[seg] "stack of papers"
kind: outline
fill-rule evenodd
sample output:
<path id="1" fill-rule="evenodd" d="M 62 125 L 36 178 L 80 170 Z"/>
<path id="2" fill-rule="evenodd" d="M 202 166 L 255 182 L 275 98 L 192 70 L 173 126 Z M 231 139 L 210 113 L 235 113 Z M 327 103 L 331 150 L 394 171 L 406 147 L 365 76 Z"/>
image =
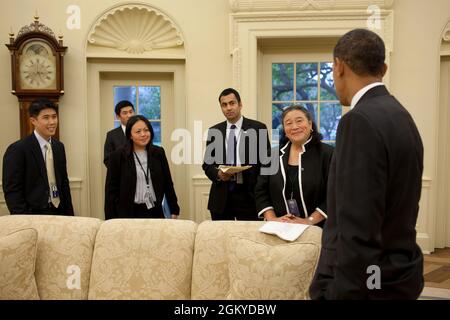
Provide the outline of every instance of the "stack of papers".
<path id="1" fill-rule="evenodd" d="M 310 225 L 300 224 L 289 223 L 274 221 L 269 221 L 260 228 L 259 231 L 264 233 L 276 235 L 280 238 L 287 241 L 295 241 Z"/>
<path id="2" fill-rule="evenodd" d="M 252 167 L 253 166 L 247 165 L 249 166 L 232 166 L 220 165 L 219 168 L 223 173 L 233 174 L 241 172 L 246 170 Z"/>

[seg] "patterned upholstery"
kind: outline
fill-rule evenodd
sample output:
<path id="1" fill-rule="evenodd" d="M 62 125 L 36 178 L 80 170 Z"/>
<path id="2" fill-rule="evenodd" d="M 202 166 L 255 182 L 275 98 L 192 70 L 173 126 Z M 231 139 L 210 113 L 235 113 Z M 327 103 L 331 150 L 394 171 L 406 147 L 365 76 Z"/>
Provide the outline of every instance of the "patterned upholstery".
<path id="1" fill-rule="evenodd" d="M 257 230 L 265 223 L 257 221 L 251 222 L 247 221 L 205 221 L 199 225 L 197 232 L 195 244 L 192 283 L 192 299 L 227 299 L 230 289 L 228 244 L 232 236 L 254 241 L 271 246 L 276 246 L 286 244 L 286 241 L 282 240 L 275 236 L 264 234 Z M 312 244 L 301 249 L 312 250 L 309 254 L 313 255 L 320 247 L 322 230 L 317 227 L 309 227 L 294 243 L 300 242 Z M 309 285 L 311 273 L 305 280 Z"/>
<path id="2" fill-rule="evenodd" d="M 299 253 L 285 272 L 299 281 L 297 287 L 300 292 L 290 291 L 297 298 L 306 298 L 305 289 L 308 285 L 317 261 L 316 254 L 320 247 L 321 228 L 309 227 L 297 241 L 291 244 L 271 235 L 263 234 L 258 231 L 264 222 L 232 221 L 206 221 L 198 225 L 194 222 L 185 220 L 145 219 L 117 219 L 104 222 L 94 218 L 49 216 L 14 215 L 0 217 L 0 238 L 15 231 L 30 228 L 37 230 L 37 251 L 35 276 L 39 297 L 45 299 L 226 299 L 229 294 L 231 298 L 252 298 L 261 297 L 282 298 L 280 293 L 262 291 L 250 293 L 245 291 L 249 285 L 244 282 L 250 278 L 246 274 L 261 272 L 256 261 L 265 261 L 266 267 L 271 264 L 272 255 L 276 262 L 286 256 L 286 250 Z M 296 273 L 292 272 L 300 264 L 305 272 Z M 282 264 L 277 270 L 281 275 L 284 271 Z M 248 250 L 257 251 L 254 255 L 248 254 Z M 76 279 L 79 274 L 79 290 Z"/>
<path id="3" fill-rule="evenodd" d="M 5 235 L 17 230 L 28 228 L 33 228 L 37 230 L 38 234 L 38 241 L 36 265 L 36 271 L 35 273 L 38 291 L 41 299 L 87 299 L 92 256 L 96 234 L 101 223 L 100 219 L 77 217 L 25 215 L 0 216 L 0 236 Z M 69 266 L 76 266 L 80 272 L 80 289 L 75 288 L 68 286 L 68 282 L 74 272 L 68 273 Z"/>
<path id="4" fill-rule="evenodd" d="M 35 263 L 37 247 L 37 231 L 34 229 L 30 229 L 19 230 L 0 238 L 0 300 L 35 300 L 39 299 L 35 277 Z"/>
<path id="5" fill-rule="evenodd" d="M 143 219 L 115 219 L 103 223 L 97 236 L 93 260 L 90 286 L 89 299 L 190 299 L 192 266 L 195 235 L 197 226 L 194 222 L 185 220 Z"/>
<path id="6" fill-rule="evenodd" d="M 247 299 L 252 300 L 302 300 L 309 298 L 309 287 L 315 271 L 321 247 L 315 243 L 296 242 L 277 245 L 268 245 L 264 243 L 233 236 L 229 240 L 229 246 L 228 250 L 229 266 L 230 292 L 226 299 L 239 300 Z"/>

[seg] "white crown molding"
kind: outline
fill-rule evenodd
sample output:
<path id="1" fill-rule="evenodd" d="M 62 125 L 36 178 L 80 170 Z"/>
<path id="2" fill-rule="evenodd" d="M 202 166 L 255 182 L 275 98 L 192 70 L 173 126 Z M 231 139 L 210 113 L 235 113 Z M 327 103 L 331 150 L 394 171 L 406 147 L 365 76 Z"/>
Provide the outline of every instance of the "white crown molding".
<path id="1" fill-rule="evenodd" d="M 335 10 L 313 11 L 281 11 L 261 12 L 239 12 L 230 14 L 230 54 L 233 59 L 233 85 L 237 90 L 242 90 L 241 95 L 248 99 L 248 103 L 256 105 L 256 72 L 255 68 L 257 39 L 267 37 L 276 38 L 291 37 L 295 38 L 322 37 L 339 37 L 348 31 L 355 28 L 367 28 L 372 13 L 364 9 L 362 10 Z M 380 9 L 379 14 L 380 24 L 379 29 L 372 30 L 381 36 L 385 43 L 388 56 L 394 51 L 393 30 L 393 10 Z M 389 83 L 389 73 L 384 80 Z"/>
<path id="2" fill-rule="evenodd" d="M 272 11 L 293 11 L 316 10 L 343 10 L 366 9 L 370 6 L 377 6 L 381 9 L 389 9 L 393 6 L 394 0 L 231 0 L 229 1 L 232 12 L 249 12 Z"/>
<path id="3" fill-rule="evenodd" d="M 112 48 L 132 54 L 139 54 L 156 49 L 162 49 L 182 46 L 184 42 L 182 34 L 176 24 L 168 17 L 165 14 L 154 8 L 144 4 L 129 4 L 116 7 L 103 14 L 93 25 L 89 31 L 87 39 L 89 45 L 107 47 Z"/>

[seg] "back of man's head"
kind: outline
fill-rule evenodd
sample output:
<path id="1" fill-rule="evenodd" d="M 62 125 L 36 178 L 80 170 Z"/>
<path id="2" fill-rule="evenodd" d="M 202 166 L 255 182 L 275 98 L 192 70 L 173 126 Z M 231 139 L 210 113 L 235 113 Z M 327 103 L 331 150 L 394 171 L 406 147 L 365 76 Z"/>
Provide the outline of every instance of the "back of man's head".
<path id="1" fill-rule="evenodd" d="M 333 55 L 335 59 L 338 58 L 347 64 L 353 72 L 359 76 L 366 76 L 381 77 L 384 75 L 385 47 L 383 40 L 374 32 L 364 29 L 354 29 L 341 37 L 334 49 Z"/>
<path id="2" fill-rule="evenodd" d="M 47 99 L 41 98 L 43 99 L 38 99 L 33 101 L 30 105 L 28 109 L 29 116 L 34 118 L 38 117 L 40 112 L 45 109 L 50 108 L 56 111 L 57 113 L 57 107 L 54 103 Z"/>

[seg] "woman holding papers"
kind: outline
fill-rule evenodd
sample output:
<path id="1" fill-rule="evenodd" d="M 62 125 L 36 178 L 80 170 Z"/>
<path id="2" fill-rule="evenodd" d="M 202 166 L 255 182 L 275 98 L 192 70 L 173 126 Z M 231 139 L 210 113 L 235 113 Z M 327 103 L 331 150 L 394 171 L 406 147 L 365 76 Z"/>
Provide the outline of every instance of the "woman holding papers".
<path id="1" fill-rule="evenodd" d="M 281 118 L 286 139 L 280 143 L 280 164 L 277 173 L 273 175 L 259 175 L 255 191 L 257 214 L 268 221 L 278 221 L 322 226 L 326 217 L 326 193 L 329 168 L 333 151 L 332 147 L 321 142 L 321 136 L 307 109 L 301 106 L 291 106 L 284 109 Z"/>
<path id="2" fill-rule="evenodd" d="M 173 219 L 179 215 L 179 209 L 167 159 L 163 148 L 156 146 L 152 144 L 154 135 L 152 126 L 146 118 L 137 114 L 129 119 L 125 131 L 127 142 L 124 147 L 112 153 L 108 165 L 105 192 L 105 219 L 118 218 L 164 218 L 162 203 L 165 194 Z"/>

